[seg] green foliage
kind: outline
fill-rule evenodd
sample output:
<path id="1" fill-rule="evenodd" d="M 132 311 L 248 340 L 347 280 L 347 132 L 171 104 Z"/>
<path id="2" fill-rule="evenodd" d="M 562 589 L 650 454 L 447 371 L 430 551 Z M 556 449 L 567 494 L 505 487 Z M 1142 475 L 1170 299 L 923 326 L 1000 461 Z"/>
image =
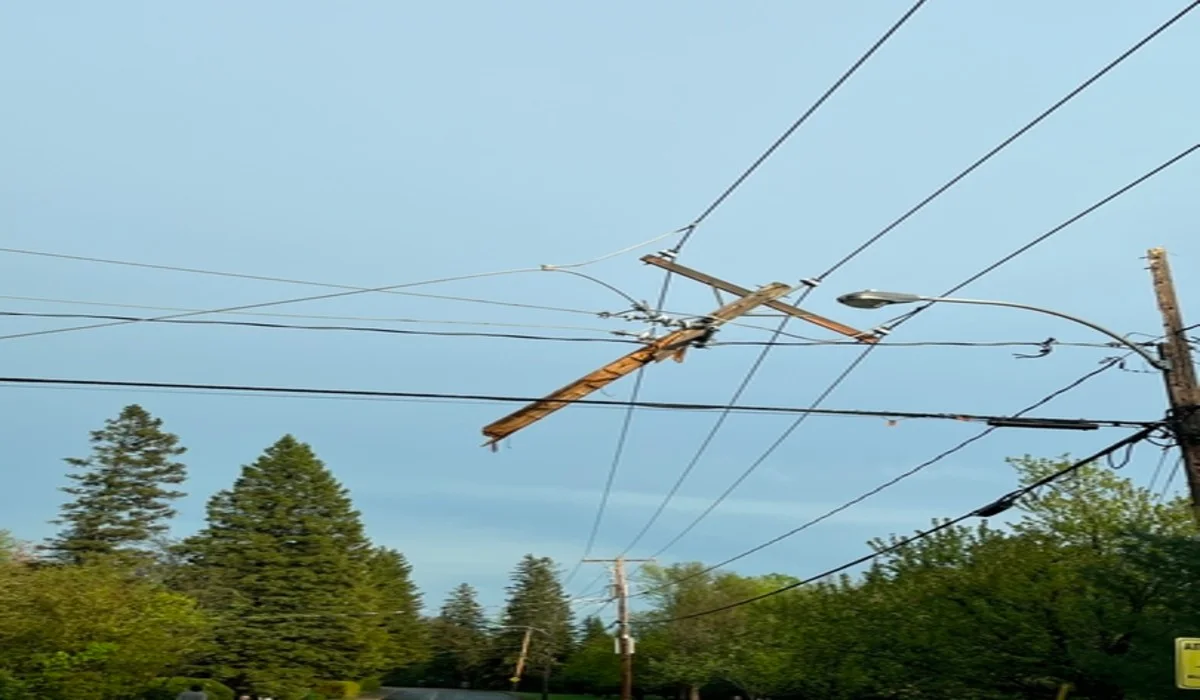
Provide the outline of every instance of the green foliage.
<path id="1" fill-rule="evenodd" d="M 201 685 L 203 689 L 208 695 L 210 700 L 235 700 L 235 691 L 227 686 L 212 679 L 202 679 L 182 677 L 170 678 L 158 679 L 151 684 L 150 688 L 138 696 L 138 700 L 175 700 L 181 692 L 187 691 L 195 684 Z"/>
<path id="2" fill-rule="evenodd" d="M 642 626 L 638 662 L 661 685 L 700 687 L 730 682 L 747 697 L 784 696 L 835 700 L 865 698 L 917 698 L 932 700 L 1011 700 L 1052 696 L 1064 682 L 1074 687 L 1071 698 L 1144 700 L 1173 697 L 1171 639 L 1200 630 L 1200 602 L 1195 601 L 1194 582 L 1200 579 L 1200 542 L 1184 501 L 1163 502 L 1110 470 L 1093 465 L 1022 503 L 1023 516 L 1009 527 L 997 528 L 985 523 L 955 526 L 881 556 L 864 575 L 807 586 L 729 611 L 665 625 Z M 731 574 L 699 574 L 699 564 L 648 569 L 647 585 L 678 582 L 655 593 L 652 618 L 675 617 L 743 598 L 781 583 L 768 578 L 742 579 Z M 1062 467 L 1061 462 L 1025 458 L 1013 462 L 1024 484 Z M 880 549 L 897 541 L 893 538 L 872 543 Z"/>
<path id="3" fill-rule="evenodd" d="M 359 684 L 361 692 L 365 693 L 378 691 L 382 686 L 382 680 L 379 678 L 373 677 L 362 680 Z"/>
<path id="4" fill-rule="evenodd" d="M 128 570 L 111 564 L 97 563 L 77 566 L 0 566 L 0 665 L 8 674 L 9 694 L 19 698 L 22 691 L 44 700 L 86 697 L 99 699 L 120 698 L 205 651 L 209 632 L 208 622 L 191 600 L 131 574 Z"/>
<path id="5" fill-rule="evenodd" d="M 383 613 L 370 619 L 382 641 L 376 647 L 380 659 L 370 665 L 378 672 L 412 665 L 427 660 L 430 656 L 428 630 L 420 615 L 421 597 L 411 578 L 412 568 L 401 553 L 387 548 L 377 548 L 371 552 L 367 562 L 367 582 L 369 586 L 369 609 Z"/>
<path id="6" fill-rule="evenodd" d="M 358 683 L 351 681 L 319 681 L 313 685 L 312 690 L 314 693 L 330 700 L 354 699 L 359 697 L 361 690 Z"/>
<path id="7" fill-rule="evenodd" d="M 62 506 L 62 517 L 55 522 L 66 527 L 47 547 L 61 561 L 78 562 L 90 557 L 118 554 L 134 555 L 154 537 L 167 531 L 166 521 L 175 514 L 169 503 L 185 494 L 169 487 L 182 483 L 186 477 L 186 467 L 173 459 L 187 451 L 178 444 L 178 437 L 161 429 L 162 421 L 135 404 L 125 407 L 116 419 L 107 420 L 104 428 L 91 433 L 92 453 L 88 458 L 66 458 L 66 462 L 79 471 L 68 475 L 77 485 L 61 489 L 76 498 Z"/>
<path id="8" fill-rule="evenodd" d="M 521 640 L 527 627 L 534 627 L 527 659 L 527 668 L 541 672 L 560 662 L 571 648 L 572 638 L 572 613 L 560 581 L 556 565 L 551 558 L 538 558 L 528 553 L 513 571 L 508 591 L 508 598 L 497 638 L 499 647 L 509 652 L 501 659 L 502 665 L 514 662 L 521 645 Z"/>
<path id="9" fill-rule="evenodd" d="M 472 687 L 478 683 L 491 649 L 491 639 L 485 614 L 477 599 L 477 590 L 464 582 L 452 590 L 443 604 L 439 615 L 427 624 L 427 635 L 431 642 L 432 656 L 427 672 L 428 677 L 442 685 L 455 687 L 465 682 Z"/>
<path id="10" fill-rule="evenodd" d="M 208 526 L 182 546 L 197 576 L 220 603 L 221 624 L 217 628 L 217 648 L 212 657 L 220 676 L 272 696 L 290 696 L 320 677 L 356 677 L 377 671 L 386 635 L 378 633 L 380 623 L 365 615 L 377 600 L 368 587 L 370 548 L 348 495 L 308 446 L 289 435 L 276 442 L 254 463 L 245 467 L 231 490 L 219 492 L 208 503 Z"/>
<path id="11" fill-rule="evenodd" d="M 580 642 L 570 655 L 559 675 L 559 683 L 572 690 L 598 694 L 610 694 L 618 691 L 620 683 L 620 658 L 614 651 L 615 637 L 608 632 L 603 622 L 598 617 L 589 617 L 583 621 Z"/>

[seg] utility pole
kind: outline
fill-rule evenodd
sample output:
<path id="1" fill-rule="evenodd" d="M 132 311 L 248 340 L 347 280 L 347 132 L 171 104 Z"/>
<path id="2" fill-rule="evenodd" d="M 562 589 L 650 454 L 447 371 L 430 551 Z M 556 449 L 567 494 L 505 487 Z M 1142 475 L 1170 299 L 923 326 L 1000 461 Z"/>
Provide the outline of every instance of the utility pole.
<path id="1" fill-rule="evenodd" d="M 633 692 L 633 641 L 629 630 L 628 588 L 624 565 L 629 562 L 650 562 L 654 559 L 629 559 L 619 556 L 614 559 L 584 559 L 590 563 L 612 563 L 614 578 L 613 591 L 618 604 L 618 652 L 621 657 L 621 700 L 632 700 Z"/>
<path id="2" fill-rule="evenodd" d="M 533 627 L 526 627 L 522 642 L 521 648 L 516 665 L 514 673 L 510 681 L 512 684 L 512 691 L 517 692 L 518 688 L 530 646 Z"/>
<path id="3" fill-rule="evenodd" d="M 1168 364 L 1164 374 L 1170 404 L 1169 424 L 1181 451 L 1184 472 L 1187 479 L 1194 515 L 1200 524 L 1200 390 L 1188 340 L 1165 251 L 1162 247 L 1148 250 L 1149 267 L 1151 271 L 1157 303 L 1162 315 L 1165 338 L 1158 348 L 1160 357 Z"/>

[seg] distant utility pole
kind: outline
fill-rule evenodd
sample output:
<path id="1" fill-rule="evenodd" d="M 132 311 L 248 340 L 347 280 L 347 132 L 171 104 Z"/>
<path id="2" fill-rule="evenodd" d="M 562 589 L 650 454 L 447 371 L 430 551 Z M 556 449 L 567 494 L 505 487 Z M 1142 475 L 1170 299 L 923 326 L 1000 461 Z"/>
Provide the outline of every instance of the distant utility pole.
<path id="1" fill-rule="evenodd" d="M 533 627 L 526 627 L 525 630 L 519 655 L 516 664 L 513 676 L 509 679 L 512 685 L 512 691 L 517 692 L 526 661 L 531 641 L 531 636 L 533 632 Z"/>
<path id="2" fill-rule="evenodd" d="M 621 700 L 632 700 L 633 690 L 633 642 L 629 630 L 628 587 L 624 565 L 628 562 L 650 562 L 654 559 L 629 559 L 619 556 L 614 559 L 584 559 L 590 563 L 612 563 L 614 578 L 613 590 L 618 604 L 618 652 L 621 657 Z"/>
<path id="3" fill-rule="evenodd" d="M 1169 415 L 1171 429 L 1178 443 L 1182 455 L 1184 472 L 1187 479 L 1194 515 L 1200 524 L 1200 390 L 1188 340 L 1165 251 L 1161 247 L 1147 251 L 1158 306 L 1162 315 L 1165 337 L 1159 348 L 1159 354 L 1169 367 L 1163 372 L 1171 408 Z"/>

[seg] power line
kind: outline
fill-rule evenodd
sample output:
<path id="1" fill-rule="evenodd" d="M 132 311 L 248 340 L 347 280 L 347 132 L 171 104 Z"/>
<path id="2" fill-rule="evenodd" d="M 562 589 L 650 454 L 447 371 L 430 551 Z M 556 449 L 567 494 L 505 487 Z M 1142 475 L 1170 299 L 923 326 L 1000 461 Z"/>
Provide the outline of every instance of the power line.
<path id="1" fill-rule="evenodd" d="M 683 230 L 683 236 L 670 253 L 674 258 L 691 238 L 697 228 L 719 207 L 772 155 L 856 72 L 925 4 L 926 0 L 918 0 L 882 35 L 726 189 Z M 628 552 L 648 533 L 695 468 L 723 426 L 729 414 L 728 410 L 722 412 L 655 512 L 623 552 Z M 790 321 L 790 317 L 784 317 L 735 390 L 727 406 L 732 407 L 752 382 L 774 345 Z M 672 275 L 667 272 L 660 294 L 659 307 L 664 304 Z M 802 303 L 815 287 L 811 284 L 805 288 L 798 303 Z"/>
<path id="2" fill-rule="evenodd" d="M 809 406 L 807 413 L 801 415 L 783 431 L 781 435 L 732 482 L 717 498 L 679 533 L 652 554 L 650 558 L 657 558 L 680 541 L 722 504 L 747 479 L 807 420 L 807 416 L 821 410 L 819 406 L 845 381 L 870 354 L 874 346 L 868 346 L 827 386 Z"/>
<path id="3" fill-rule="evenodd" d="M 1139 177 L 1121 187 L 1074 215 L 1006 255 L 943 292 L 940 296 L 951 296 L 971 284 L 1042 243 L 1071 225 L 1079 221 L 1139 186 L 1200 149 L 1200 142 L 1183 150 Z M 927 302 L 889 322 L 884 327 L 892 330 L 938 302 Z"/>
<path id="4" fill-rule="evenodd" d="M 422 392 L 219 384 L 31 377 L 0 377 L 0 384 L 40 386 L 71 386 L 201 390 L 205 391 L 382 398 L 435 399 L 508 403 L 528 403 L 535 399 L 519 396 L 434 392 Z M 865 417 L 889 419 L 931 419 L 970 422 L 1008 421 L 1010 417 L 960 413 L 946 413 L 809 408 L 746 405 L 734 407 L 736 411 L 754 413 L 807 414 L 844 417 Z M 724 404 L 608 400 L 600 399 L 565 399 L 561 403 L 587 405 L 629 407 L 669 410 L 725 410 Z M 1097 429 L 1103 427 L 1125 427 L 1157 425 L 1159 421 L 1036 418 L 1029 420 L 1027 427 L 1077 429 Z"/>
<path id="5" fill-rule="evenodd" d="M 697 227 L 717 209 L 769 158 L 846 82 L 925 4 L 926 0 L 918 0 L 882 35 L 804 112 L 740 175 L 685 229 L 684 235 L 675 249 L 676 253 L 689 239 Z"/>
<path id="6" fill-rule="evenodd" d="M 591 276 L 571 271 L 570 268 L 583 267 L 630 251 L 661 239 L 672 234 L 664 234 L 626 248 L 586 261 L 564 265 L 542 265 L 538 267 L 512 269 L 462 275 L 376 287 L 356 287 L 259 276 L 182 267 L 165 266 L 80 256 L 72 256 L 20 249 L 0 248 L 0 252 L 6 252 L 83 260 L 93 262 L 162 269 L 192 273 L 293 283 L 345 290 L 325 294 L 167 315 L 153 318 L 158 321 L 199 315 L 216 314 L 304 302 L 331 299 L 376 292 L 386 293 L 405 288 L 455 281 L 460 281 L 532 272 L 567 272 L 599 284 L 628 298 L 624 293 L 614 287 Z M 44 330 L 0 336 L 1 340 L 85 330 L 134 323 L 138 321 L 111 321 L 104 323 Z"/>
<path id="7" fill-rule="evenodd" d="M 957 284 L 940 296 L 949 296 L 973 283 L 1109 203 L 1135 188 L 1200 148 L 1200 144 L 1196 144 L 1178 154 L 1037 237 Z M 768 457 L 806 420 L 809 414 L 803 414 L 798 417 L 773 444 L 718 497 L 714 504 L 704 511 L 678 535 L 651 556 L 657 557 L 680 540 L 732 493 Z M 839 384 L 882 344 L 872 344 L 864 349 L 845 371 L 820 395 L 812 407 L 816 408 Z M 929 302 L 883 325 L 881 330 L 889 333 L 937 302 Z"/>
<path id="8" fill-rule="evenodd" d="M 1200 0 L 1195 0 L 1188 5 L 1071 91 L 956 175 L 838 261 L 818 279 L 823 279 L 839 269 L 879 241 L 888 234 L 1006 148 L 1138 51 L 1174 24 L 1200 5 Z"/>
<path id="9" fill-rule="evenodd" d="M 702 441 L 685 467 L 651 516 L 621 553 L 623 555 L 638 545 L 665 511 L 695 468 L 721 429 L 736 404 L 759 371 L 767 356 L 774 347 L 778 337 L 791 318 L 785 317 L 779 325 L 776 331 L 767 342 L 735 390 L 733 394 Z M 679 537 L 686 535 L 696 523 L 693 523 Z M 707 511 L 697 518 L 697 522 L 706 515 Z M 661 550 L 650 558 L 656 557 L 663 551 Z M 806 292 L 812 290 L 810 286 Z"/>
<path id="10" fill-rule="evenodd" d="M 627 441 L 635 407 L 632 402 L 637 402 L 644 377 L 643 367 L 637 371 L 631 394 L 631 403 L 624 413 L 616 444 L 604 485 L 600 502 L 584 548 L 584 552 L 563 582 L 564 587 L 568 586 L 577 574 L 593 550 L 611 494 Z M 592 588 L 593 583 L 586 588 Z"/>
<path id="11" fill-rule="evenodd" d="M 993 517 L 1012 507 L 1022 497 L 1053 482 L 1058 479 L 1128 446 L 1134 445 L 1149 437 L 1158 428 L 1145 428 L 1093 454 L 1024 487 L 1012 491 L 984 506 L 965 513 L 905 538 L 901 538 L 868 554 L 818 574 L 752 597 L 706 610 L 669 618 L 644 620 L 642 624 L 667 624 L 723 612 L 766 599 L 845 571 L 883 556 L 974 517 Z"/>
<path id="12" fill-rule="evenodd" d="M 490 332 L 459 332 L 399 329 L 379 326 L 329 325 L 199 319 L 176 319 L 158 320 L 154 318 L 113 314 L 101 314 L 15 311 L 0 310 L 0 316 L 39 318 L 61 318 L 107 320 L 124 320 L 150 323 L 244 327 L 267 329 L 362 332 L 420 336 L 465 337 L 580 343 L 644 344 L 640 341 L 626 337 L 607 338 L 603 337 L 568 336 Z M 295 315 L 283 314 L 256 314 L 263 316 L 275 316 L 301 318 L 349 319 L 364 318 L 383 322 L 525 327 L 588 331 L 618 336 L 632 335 L 627 332 L 608 329 L 571 326 L 551 326 L 464 321 Z M 882 342 L 887 347 L 1033 348 L 1045 348 L 1048 341 L 913 341 L 909 342 Z M 827 346 L 862 347 L 861 343 L 854 341 L 826 341 L 814 339 L 800 342 L 774 341 L 714 341 L 707 343 L 705 347 L 816 347 Z M 1114 342 L 1102 343 L 1069 342 L 1055 341 L 1050 346 L 1107 349 L 1119 348 L 1120 344 Z M 168 307 L 153 307 L 161 310 Z"/>
<path id="13" fill-rule="evenodd" d="M 819 109 L 925 4 L 926 0 L 918 0 L 895 22 L 762 153 L 687 226 L 681 229 L 683 235 L 676 245 L 668 252 L 673 259 L 690 240 L 698 227 L 714 212 Z M 692 460 L 682 473 L 655 513 L 630 545 L 625 548 L 625 553 L 640 541 L 657 520 L 687 478 L 723 425 L 729 413 L 725 410 L 718 418 Z M 733 406 L 756 375 L 772 346 L 789 323 L 791 318 L 785 317 L 773 333 L 770 340 L 754 362 L 727 405 Z M 658 309 L 664 305 L 670 287 L 671 273 L 666 272 L 658 297 Z M 617 455 L 622 451 L 627 423 L 618 442 Z M 801 296 L 801 301 L 811 292 L 813 287 L 809 286 Z"/>
<path id="14" fill-rule="evenodd" d="M 752 555 L 800 533 L 830 518 L 855 506 L 963 450 L 993 433 L 1000 426 L 990 426 L 896 476 L 784 533 L 705 568 L 669 583 L 635 592 L 633 596 L 649 595 L 667 585 L 674 585 L 699 577 Z M 1075 380 L 1011 415 L 1015 419 L 1024 416 L 1118 365 L 1122 358 L 1113 358 Z"/>

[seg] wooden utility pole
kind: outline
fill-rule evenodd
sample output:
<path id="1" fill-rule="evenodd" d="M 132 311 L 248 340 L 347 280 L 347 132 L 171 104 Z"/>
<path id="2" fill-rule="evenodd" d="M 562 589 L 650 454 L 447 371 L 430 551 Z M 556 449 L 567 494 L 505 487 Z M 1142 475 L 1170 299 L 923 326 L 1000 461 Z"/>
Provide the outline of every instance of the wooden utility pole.
<path id="1" fill-rule="evenodd" d="M 653 559 L 627 559 L 619 555 L 616 559 L 585 559 L 584 562 L 597 563 L 613 563 L 614 582 L 613 587 L 618 606 L 618 652 L 621 657 L 621 700 L 632 700 L 633 692 L 633 641 L 629 630 L 628 588 L 624 565 L 629 562 L 649 562 Z"/>
<path id="2" fill-rule="evenodd" d="M 1148 250 L 1149 265 L 1152 275 L 1157 303 L 1163 318 L 1164 340 L 1159 346 L 1159 355 L 1167 364 L 1164 376 L 1171 409 L 1169 414 L 1170 426 L 1180 448 L 1185 476 L 1188 484 L 1193 510 L 1198 523 L 1200 523 L 1200 390 L 1188 340 L 1165 251 L 1162 247 Z"/>
<path id="3" fill-rule="evenodd" d="M 512 684 L 512 691 L 517 691 L 526 661 L 531 641 L 531 636 L 533 631 L 533 627 L 526 627 L 522 642 L 520 653 L 515 668 L 514 674 L 510 680 Z"/>

